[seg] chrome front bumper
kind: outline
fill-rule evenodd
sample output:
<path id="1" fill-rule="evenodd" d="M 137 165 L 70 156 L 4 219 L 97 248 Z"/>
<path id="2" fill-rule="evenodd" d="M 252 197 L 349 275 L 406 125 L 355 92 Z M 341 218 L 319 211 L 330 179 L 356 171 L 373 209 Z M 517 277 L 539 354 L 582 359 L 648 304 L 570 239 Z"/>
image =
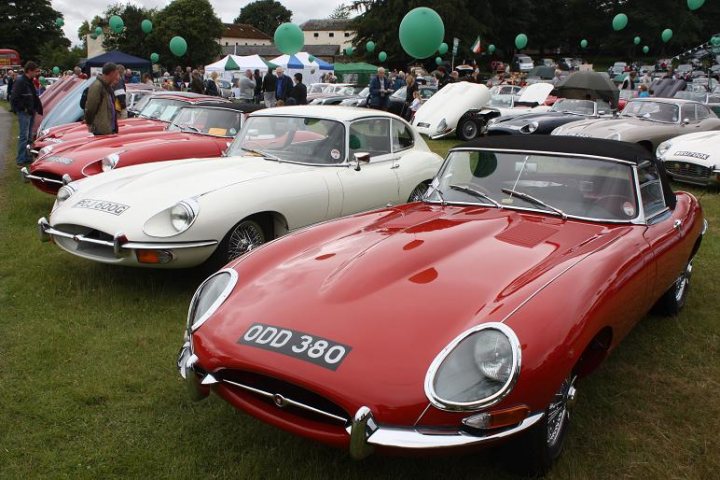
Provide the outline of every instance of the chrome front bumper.
<path id="1" fill-rule="evenodd" d="M 160 243 L 130 242 L 123 233 L 116 233 L 111 241 L 90 238 L 81 234 L 74 234 L 66 232 L 53 228 L 49 223 L 45 217 L 38 219 L 38 233 L 42 242 L 47 242 L 53 237 L 60 237 L 74 240 L 75 242 L 92 244 L 111 248 L 116 258 L 122 258 L 134 250 L 167 250 L 184 249 L 206 247 L 216 245 L 218 242 L 214 240 L 193 242 L 177 243 Z"/>
<path id="2" fill-rule="evenodd" d="M 469 447 L 480 447 L 515 435 L 531 427 L 543 418 L 544 411 L 529 416 L 518 425 L 483 435 L 475 435 L 460 430 L 452 431 L 427 428 L 400 427 L 379 425 L 375 420 L 371 409 L 365 406 L 359 408 L 352 419 L 347 419 L 263 390 L 216 378 L 212 374 L 196 371 L 195 367 L 199 359 L 193 352 L 191 342 L 186 335 L 186 340 L 178 353 L 177 366 L 180 375 L 185 380 L 191 399 L 198 401 L 209 396 L 211 385 L 227 383 L 273 400 L 278 406 L 289 405 L 308 410 L 343 423 L 349 438 L 349 453 L 353 459 L 359 460 L 373 454 L 375 447 L 412 450 L 436 450 Z"/>
<path id="3" fill-rule="evenodd" d="M 51 179 L 36 175 L 30 174 L 27 167 L 23 167 L 20 171 L 24 182 L 28 183 L 32 180 L 36 180 L 43 183 L 51 183 L 61 185 L 65 185 L 69 180 L 61 180 Z"/>

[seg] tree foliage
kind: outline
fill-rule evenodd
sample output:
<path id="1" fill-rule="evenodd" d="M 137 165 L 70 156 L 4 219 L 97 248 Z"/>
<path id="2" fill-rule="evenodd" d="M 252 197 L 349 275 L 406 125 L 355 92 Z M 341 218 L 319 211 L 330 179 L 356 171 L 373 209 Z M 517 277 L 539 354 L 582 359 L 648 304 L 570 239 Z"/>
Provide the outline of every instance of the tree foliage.
<path id="1" fill-rule="evenodd" d="M 62 14 L 52 8 L 50 0 L 2 0 L 0 4 L 0 47 L 13 49 L 18 51 L 23 61 L 38 60 L 44 45 L 48 44 L 66 49 L 70 46 L 70 42 L 64 35 L 63 30 L 54 23 L 57 18 L 62 18 Z"/>
<path id="2" fill-rule="evenodd" d="M 284 7 L 280 2 L 273 0 L 257 0 L 248 4 L 240 10 L 240 14 L 233 22 L 237 24 L 249 24 L 257 28 L 268 35 L 272 36 L 279 25 L 286 22 L 290 22 L 292 17 L 292 11 Z"/>

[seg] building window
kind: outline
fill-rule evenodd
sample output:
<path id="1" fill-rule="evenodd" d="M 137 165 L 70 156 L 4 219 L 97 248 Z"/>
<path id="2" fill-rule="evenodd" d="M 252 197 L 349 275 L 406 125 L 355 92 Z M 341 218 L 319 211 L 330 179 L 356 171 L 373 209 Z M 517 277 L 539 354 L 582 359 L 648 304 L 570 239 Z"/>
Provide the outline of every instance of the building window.
<path id="1" fill-rule="evenodd" d="M 334 36 L 334 32 L 330 32 L 329 35 L 330 38 L 333 38 Z"/>
<path id="2" fill-rule="evenodd" d="M 349 32 L 345 32 L 344 35 L 347 39 L 348 38 L 350 37 L 350 33 Z"/>
<path id="3" fill-rule="evenodd" d="M 314 38 L 318 38 L 319 37 L 319 33 L 317 32 L 316 32 L 313 34 Z"/>

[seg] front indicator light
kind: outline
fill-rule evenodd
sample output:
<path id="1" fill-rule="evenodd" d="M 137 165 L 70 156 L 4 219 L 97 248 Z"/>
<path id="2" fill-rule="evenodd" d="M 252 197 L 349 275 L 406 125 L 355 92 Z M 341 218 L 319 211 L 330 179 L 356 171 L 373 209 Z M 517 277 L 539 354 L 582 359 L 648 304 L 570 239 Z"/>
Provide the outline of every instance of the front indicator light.
<path id="1" fill-rule="evenodd" d="M 139 263 L 150 264 L 166 264 L 170 262 L 173 258 L 172 252 L 165 250 L 157 250 L 138 249 L 136 252 L 136 256 Z"/>
<path id="2" fill-rule="evenodd" d="M 481 430 L 489 430 L 512 426 L 519 424 L 528 417 L 530 410 L 526 405 L 521 405 L 491 412 L 486 412 L 467 417 L 462 420 L 463 425 L 472 429 Z"/>

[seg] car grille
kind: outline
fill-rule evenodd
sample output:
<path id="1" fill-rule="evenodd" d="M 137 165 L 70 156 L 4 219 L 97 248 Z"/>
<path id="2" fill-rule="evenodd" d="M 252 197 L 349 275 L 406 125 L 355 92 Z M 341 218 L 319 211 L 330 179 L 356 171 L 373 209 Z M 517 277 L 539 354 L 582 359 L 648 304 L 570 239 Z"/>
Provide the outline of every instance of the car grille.
<path id="1" fill-rule="evenodd" d="M 670 174 L 684 177 L 700 179 L 706 179 L 710 177 L 712 171 L 710 168 L 691 163 L 671 161 L 673 162 L 665 162 L 665 168 Z"/>
<path id="2" fill-rule="evenodd" d="M 116 259 L 112 245 L 114 240 L 112 235 L 83 226 L 70 224 L 60 224 L 52 227 L 62 232 L 74 235 L 82 235 L 84 238 L 109 242 L 110 245 L 103 245 L 57 236 L 53 239 L 56 243 L 65 249 L 72 252 L 77 252 L 86 255 L 106 259 Z"/>
<path id="3" fill-rule="evenodd" d="M 275 408 L 280 408 L 289 413 L 319 423 L 343 427 L 350 422 L 350 417 L 345 410 L 333 402 L 320 395 L 291 383 L 272 377 L 250 372 L 237 370 L 223 370 L 213 375 L 238 393 L 254 396 Z M 283 405 L 279 398 L 290 401 Z"/>

